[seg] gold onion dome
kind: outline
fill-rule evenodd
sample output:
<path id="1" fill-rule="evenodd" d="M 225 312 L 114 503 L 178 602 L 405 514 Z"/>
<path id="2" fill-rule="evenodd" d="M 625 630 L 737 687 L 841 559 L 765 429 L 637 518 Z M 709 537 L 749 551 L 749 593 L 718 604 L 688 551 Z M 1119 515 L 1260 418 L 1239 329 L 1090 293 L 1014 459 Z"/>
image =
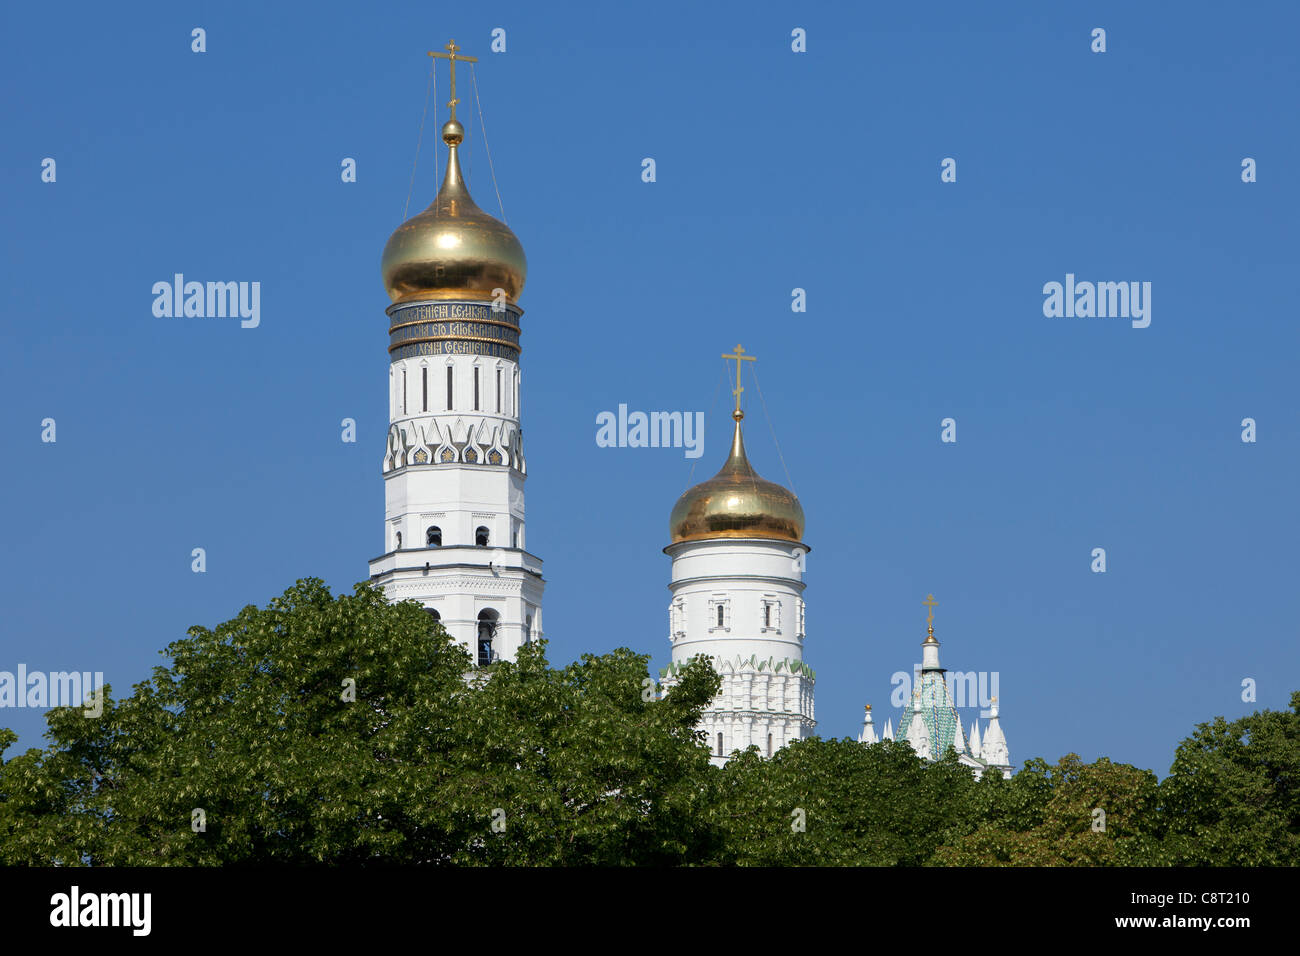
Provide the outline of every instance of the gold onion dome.
<path id="1" fill-rule="evenodd" d="M 804 513 L 796 496 L 786 488 L 759 477 L 748 461 L 744 450 L 740 422 L 744 414 L 738 411 L 732 414 L 736 422 L 731 450 L 727 461 L 714 477 L 687 490 L 678 500 L 671 513 L 670 528 L 672 542 L 733 538 L 766 538 L 800 543 L 804 529 Z"/>
<path id="2" fill-rule="evenodd" d="M 504 223 L 482 211 L 473 201 L 463 179 L 458 158 L 458 147 L 464 138 L 464 128 L 453 118 L 442 127 L 442 137 L 449 149 L 446 174 L 433 204 L 405 222 L 390 237 L 382 254 L 382 275 L 389 297 L 394 303 L 425 299 L 491 299 L 500 288 L 511 302 L 517 301 L 526 278 L 526 258 L 518 238 Z"/>

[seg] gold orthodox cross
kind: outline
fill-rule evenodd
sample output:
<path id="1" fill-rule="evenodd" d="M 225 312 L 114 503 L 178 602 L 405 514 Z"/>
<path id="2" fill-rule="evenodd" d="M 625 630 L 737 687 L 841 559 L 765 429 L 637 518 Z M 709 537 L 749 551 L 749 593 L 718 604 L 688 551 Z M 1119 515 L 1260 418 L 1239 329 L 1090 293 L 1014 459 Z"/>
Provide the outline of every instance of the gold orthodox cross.
<path id="1" fill-rule="evenodd" d="M 447 53 L 428 51 L 429 57 L 448 59 L 450 64 L 450 79 L 451 99 L 448 104 L 451 112 L 451 119 L 456 120 L 455 108 L 458 101 L 456 94 L 456 87 L 455 64 L 458 60 L 471 63 L 477 62 L 477 58 L 457 55 L 460 48 L 456 45 L 454 40 L 450 40 L 446 46 Z"/>
<path id="2" fill-rule="evenodd" d="M 934 617 L 933 612 L 933 607 L 938 605 L 932 594 L 929 594 L 926 600 L 922 602 L 929 610 L 927 621 L 928 625 L 932 623 Z"/>
<path id="3" fill-rule="evenodd" d="M 741 384 L 741 361 L 756 361 L 756 357 L 747 354 L 739 342 L 735 347 L 735 352 L 730 354 L 724 354 L 720 356 L 727 360 L 735 360 L 737 364 L 736 387 L 733 391 L 736 401 L 734 414 L 741 415 L 741 394 L 744 390 Z"/>

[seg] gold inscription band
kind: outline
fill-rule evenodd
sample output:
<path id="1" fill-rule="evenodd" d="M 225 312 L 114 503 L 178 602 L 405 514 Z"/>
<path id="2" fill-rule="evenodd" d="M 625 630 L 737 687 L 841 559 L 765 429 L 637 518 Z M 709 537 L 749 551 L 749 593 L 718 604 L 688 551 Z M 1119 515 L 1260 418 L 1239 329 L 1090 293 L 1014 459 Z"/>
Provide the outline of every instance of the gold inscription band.
<path id="1" fill-rule="evenodd" d="M 508 321 L 502 321 L 491 319 L 472 319 L 473 324 L 498 326 L 511 330 L 517 334 L 520 330 L 518 324 Z M 432 324 L 433 320 L 425 319 L 417 319 L 390 325 L 390 334 L 402 329 L 415 326 Z M 447 324 L 441 322 L 437 324 Z"/>
<path id="2" fill-rule="evenodd" d="M 457 340 L 495 342 L 518 347 L 519 332 L 512 330 L 504 330 L 489 326 L 476 325 L 472 323 L 427 323 L 409 327 L 391 336 L 389 348 L 426 341 Z"/>
<path id="3" fill-rule="evenodd" d="M 452 301 L 439 303 L 397 304 L 386 310 L 391 322 L 389 353 L 392 361 L 419 356 L 454 354 L 482 355 L 518 361 L 521 309 L 512 305 L 496 309 L 492 305 Z"/>
<path id="4" fill-rule="evenodd" d="M 423 356 L 442 355 L 479 355 L 502 358 L 517 362 L 521 351 L 520 347 L 506 343 L 488 340 L 466 340 L 458 337 L 438 340 L 431 340 L 415 343 L 406 343 L 389 348 L 391 361 Z"/>
<path id="5" fill-rule="evenodd" d="M 423 321 L 445 319 L 495 320 L 499 321 L 511 317 L 516 324 L 523 311 L 516 306 L 507 304 L 503 309 L 497 309 L 490 305 L 459 302 L 442 303 L 398 304 L 388 307 L 387 314 L 394 319 L 400 318 L 404 321 Z"/>

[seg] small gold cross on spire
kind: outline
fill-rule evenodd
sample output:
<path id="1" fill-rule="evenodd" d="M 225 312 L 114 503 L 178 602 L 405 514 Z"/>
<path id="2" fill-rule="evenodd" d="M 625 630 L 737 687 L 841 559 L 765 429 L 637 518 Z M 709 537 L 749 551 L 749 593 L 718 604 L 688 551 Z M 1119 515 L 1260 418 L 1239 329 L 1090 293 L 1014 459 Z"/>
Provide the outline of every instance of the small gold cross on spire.
<path id="1" fill-rule="evenodd" d="M 735 360 L 737 364 L 736 387 L 733 391 L 735 398 L 735 408 L 733 412 L 733 418 L 738 422 L 744 417 L 741 408 L 741 395 L 744 391 L 741 380 L 742 361 L 756 362 L 756 357 L 746 354 L 742 345 L 738 343 L 735 347 L 735 352 L 727 354 L 720 356 L 727 360 Z"/>
<path id="2" fill-rule="evenodd" d="M 456 121 L 456 105 L 458 101 L 456 94 L 456 84 L 455 65 L 458 60 L 471 63 L 477 62 L 477 58 L 473 57 L 458 55 L 460 48 L 456 45 L 454 40 L 450 40 L 446 46 L 447 53 L 431 51 L 427 53 L 429 57 L 448 59 L 450 64 L 450 82 L 451 98 L 448 104 L 452 121 Z"/>
<path id="3" fill-rule="evenodd" d="M 934 636 L 933 618 L 934 620 L 933 608 L 939 603 L 934 599 L 932 594 L 928 594 L 926 600 L 922 602 L 928 609 L 927 626 L 928 624 L 926 643 L 936 642 Z"/>
<path id="4" fill-rule="evenodd" d="M 933 611 L 933 607 L 937 605 L 938 602 L 934 599 L 932 594 L 929 594 L 926 600 L 921 603 L 929 609 L 927 620 L 927 624 L 932 624 L 934 618 Z"/>

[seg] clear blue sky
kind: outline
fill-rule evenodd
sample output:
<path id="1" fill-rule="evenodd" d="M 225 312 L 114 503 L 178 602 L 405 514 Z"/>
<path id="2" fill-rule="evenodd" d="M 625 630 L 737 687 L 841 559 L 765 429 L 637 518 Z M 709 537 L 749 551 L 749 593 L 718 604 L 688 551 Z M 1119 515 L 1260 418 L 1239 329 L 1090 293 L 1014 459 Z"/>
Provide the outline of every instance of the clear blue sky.
<path id="1" fill-rule="evenodd" d="M 406 201 L 432 50 L 453 37 L 479 59 L 478 84 L 505 212 L 528 253 L 523 362 L 530 549 L 546 561 L 545 625 L 554 663 L 626 645 L 667 662 L 667 517 L 679 493 L 720 466 L 728 433 L 720 354 L 739 341 L 754 354 L 775 433 L 807 516 L 808 641 L 822 735 L 857 735 L 863 702 L 889 717 L 890 675 L 918 661 L 928 591 L 937 595 L 936 628 L 950 669 L 997 671 L 1012 760 L 1074 752 L 1167 771 L 1175 746 L 1200 720 L 1283 706 L 1300 681 L 1296 647 L 1296 482 L 1300 437 L 1296 400 L 1297 10 L 1293 4 L 1024 4 L 782 4 L 262 4 L 6 5 L 0 30 L 5 347 L 0 353 L 3 520 L 0 670 L 102 670 L 121 693 L 149 674 L 160 649 L 195 623 L 211 626 L 313 574 L 347 591 L 381 550 L 388 337 L 378 259 Z M 639 410 L 712 410 L 696 470 L 679 450 L 597 448 L 595 416 L 622 403 Z M 262 323 L 153 317 L 151 285 L 179 271 L 194 279 L 260 281 Z M 1044 282 L 1151 281 L 1153 322 L 1043 316 Z M 476 110 L 462 109 L 470 133 L 466 170 L 479 205 L 497 211 Z M 758 403 L 747 420 L 750 457 L 768 479 L 787 481 Z M 427 124 L 411 213 L 433 199 L 436 126 Z M 0 711 L 28 747 L 40 744 L 41 713 Z M 338 440 L 344 416 L 360 423 L 356 445 Z M 940 419 L 957 419 L 957 444 L 940 443 Z M 57 445 L 39 442 L 44 417 L 57 419 Z M 807 289 L 808 313 L 791 314 L 792 288 Z M 1258 160 L 1258 183 L 1241 182 L 1242 157 Z M 792 28 L 807 29 L 808 53 L 790 52 Z M 940 183 L 942 158 L 957 159 L 958 182 Z M 358 160 L 358 182 L 340 182 L 342 158 Z M 1107 53 L 1090 52 L 1092 28 L 1107 29 Z M 207 573 L 190 572 L 192 548 L 207 549 Z M 1108 572 L 1090 572 L 1092 548 L 1106 548 Z M 507 30 L 507 53 L 488 51 L 494 27 Z M 207 29 L 207 53 L 190 52 L 193 27 Z M 1258 421 L 1258 443 L 1239 440 L 1246 416 Z M 45 156 L 57 159 L 57 183 L 39 180 Z M 1244 678 L 1258 681 L 1258 704 L 1241 702 Z M 657 183 L 641 182 L 642 158 L 657 160 Z"/>

